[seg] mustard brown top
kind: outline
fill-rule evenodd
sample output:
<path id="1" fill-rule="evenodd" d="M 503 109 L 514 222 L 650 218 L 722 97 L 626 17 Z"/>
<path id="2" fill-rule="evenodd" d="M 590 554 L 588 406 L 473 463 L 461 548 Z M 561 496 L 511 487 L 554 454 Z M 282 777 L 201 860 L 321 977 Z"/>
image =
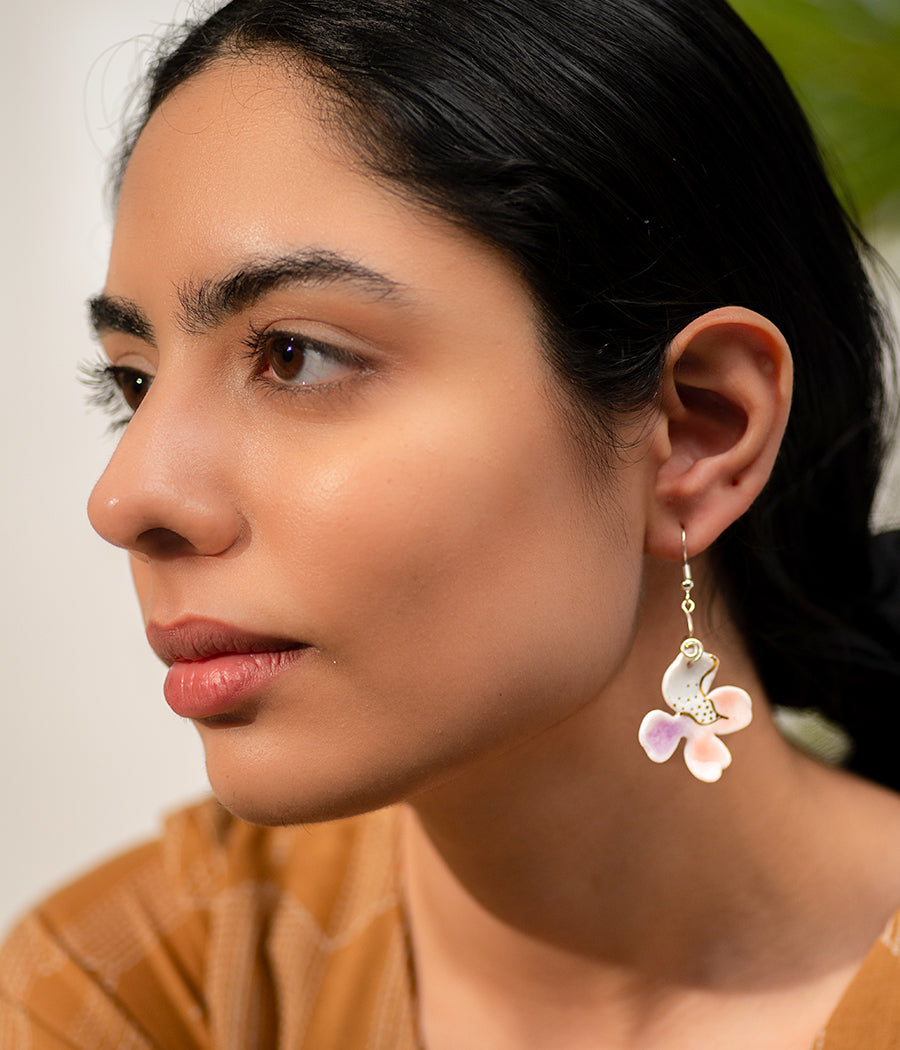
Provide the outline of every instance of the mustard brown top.
<path id="1" fill-rule="evenodd" d="M 238 820 L 211 799 L 170 816 L 159 840 L 129 851 L 54 895 L 18 922 L 0 953 L 0 1046 L 7 1050 L 242 1050 L 416 1050 L 414 986 L 400 903 L 397 861 L 397 812 L 389 809 L 338 822 L 307 827 L 260 828 Z M 814 1046 L 814 1050 L 896 1050 L 900 1045 L 900 914 L 880 936 Z"/>

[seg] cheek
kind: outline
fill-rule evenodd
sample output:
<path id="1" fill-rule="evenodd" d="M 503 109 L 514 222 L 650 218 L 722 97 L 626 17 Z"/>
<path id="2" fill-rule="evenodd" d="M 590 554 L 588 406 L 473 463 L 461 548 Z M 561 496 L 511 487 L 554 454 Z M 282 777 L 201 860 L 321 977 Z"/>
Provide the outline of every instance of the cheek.
<path id="1" fill-rule="evenodd" d="M 585 698 L 609 670 L 631 627 L 618 613 L 618 600 L 636 587 L 635 557 L 623 557 L 628 541 L 586 497 L 570 464 L 570 450 L 542 404 L 533 411 L 498 419 L 496 410 L 445 420 L 436 412 L 413 428 L 385 427 L 382 440 L 369 440 L 321 469 L 299 466 L 303 488 L 266 511 L 295 589 L 298 622 L 307 615 L 314 642 L 369 699 L 383 698 L 389 710 L 406 703 L 411 716 L 441 705 L 475 725 L 474 712 L 497 717 L 497 697 L 515 698 L 518 716 L 553 695 Z"/>

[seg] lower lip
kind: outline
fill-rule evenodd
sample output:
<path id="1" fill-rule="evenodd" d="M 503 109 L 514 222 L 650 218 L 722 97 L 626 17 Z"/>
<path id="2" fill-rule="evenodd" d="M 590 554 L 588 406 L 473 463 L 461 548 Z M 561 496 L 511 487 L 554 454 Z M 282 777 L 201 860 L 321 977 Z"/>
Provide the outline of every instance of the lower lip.
<path id="1" fill-rule="evenodd" d="M 304 654 L 305 648 L 300 649 L 255 653 L 229 653 L 198 661 L 178 661 L 170 667 L 164 683 L 165 699 L 174 712 L 182 717 L 193 719 L 205 719 L 227 714 L 292 665 Z"/>

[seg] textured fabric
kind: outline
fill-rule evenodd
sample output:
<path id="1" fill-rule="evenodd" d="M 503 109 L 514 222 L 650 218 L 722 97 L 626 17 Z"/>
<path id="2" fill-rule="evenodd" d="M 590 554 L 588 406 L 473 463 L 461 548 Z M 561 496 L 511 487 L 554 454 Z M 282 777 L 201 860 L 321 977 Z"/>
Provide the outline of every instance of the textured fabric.
<path id="1" fill-rule="evenodd" d="M 263 829 L 238 821 L 211 800 L 171 817 L 160 840 L 127 853 L 50 898 L 15 927 L 0 955 L 0 1049 L 11 1050 L 415 1050 L 414 996 L 398 895 L 395 810 L 386 810 L 345 821 L 302 828 Z M 900 1050 L 900 916 L 894 918 L 870 953 L 815 1045 L 815 1050 Z"/>
<path id="2" fill-rule="evenodd" d="M 161 840 L 119 857 L 51 898 L 14 928 L 0 956 L 0 1046 L 5 1050 L 318 1050 L 415 1050 L 411 982 L 396 888 L 395 812 L 388 810 L 351 820 L 305 828 L 262 829 L 240 822 L 211 801 L 170 817 Z"/>

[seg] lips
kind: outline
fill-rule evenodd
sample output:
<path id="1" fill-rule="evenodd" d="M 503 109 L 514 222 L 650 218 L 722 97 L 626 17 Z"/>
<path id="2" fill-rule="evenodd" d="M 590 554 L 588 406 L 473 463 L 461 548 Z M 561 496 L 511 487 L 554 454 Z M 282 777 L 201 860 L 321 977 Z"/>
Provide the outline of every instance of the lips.
<path id="1" fill-rule="evenodd" d="M 282 637 L 259 634 L 211 620 L 194 619 L 184 621 L 169 627 L 163 627 L 152 623 L 148 625 L 146 632 L 149 643 L 159 658 L 170 667 L 174 662 L 199 661 L 229 653 L 259 653 L 297 650 L 307 647 L 304 643 Z"/>
<path id="2" fill-rule="evenodd" d="M 170 667 L 164 686 L 165 700 L 177 715 L 192 719 L 221 719 L 259 694 L 278 676 L 298 662 L 311 649 L 308 644 L 285 638 L 254 633 L 214 621 L 193 619 L 166 628 L 152 623 L 147 627 L 147 636 L 153 650 Z"/>

